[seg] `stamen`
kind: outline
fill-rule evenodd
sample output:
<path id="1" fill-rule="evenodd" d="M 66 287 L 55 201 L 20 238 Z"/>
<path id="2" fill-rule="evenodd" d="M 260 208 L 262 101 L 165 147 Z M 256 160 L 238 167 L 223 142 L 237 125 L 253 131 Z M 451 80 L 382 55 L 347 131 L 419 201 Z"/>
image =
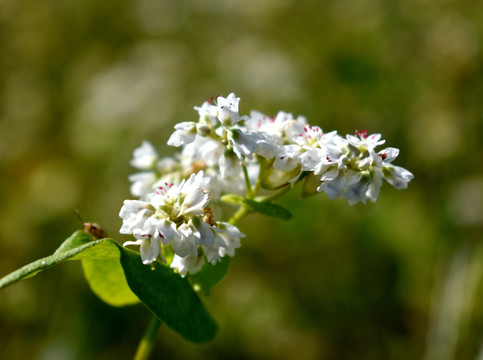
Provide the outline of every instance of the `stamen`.
<path id="1" fill-rule="evenodd" d="M 359 136 L 362 139 L 366 139 L 367 137 L 367 131 L 366 129 L 364 130 L 356 130 L 355 132 L 355 136 Z"/>

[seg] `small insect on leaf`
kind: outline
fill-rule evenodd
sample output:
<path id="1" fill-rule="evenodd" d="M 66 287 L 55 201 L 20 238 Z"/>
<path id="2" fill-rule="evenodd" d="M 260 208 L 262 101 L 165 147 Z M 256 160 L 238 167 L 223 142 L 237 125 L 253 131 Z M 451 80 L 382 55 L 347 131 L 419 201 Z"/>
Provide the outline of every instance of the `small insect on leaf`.
<path id="1" fill-rule="evenodd" d="M 101 239 L 109 237 L 108 236 L 105 230 L 99 225 L 95 223 L 86 222 L 84 223 L 83 224 L 83 231 L 91 234 L 97 239 Z"/>
<path id="2" fill-rule="evenodd" d="M 86 222 L 83 221 L 82 218 L 77 210 L 74 210 L 74 212 L 79 219 L 83 224 L 83 231 L 92 235 L 97 239 L 103 239 L 108 237 L 107 233 L 100 225 L 96 223 Z"/>

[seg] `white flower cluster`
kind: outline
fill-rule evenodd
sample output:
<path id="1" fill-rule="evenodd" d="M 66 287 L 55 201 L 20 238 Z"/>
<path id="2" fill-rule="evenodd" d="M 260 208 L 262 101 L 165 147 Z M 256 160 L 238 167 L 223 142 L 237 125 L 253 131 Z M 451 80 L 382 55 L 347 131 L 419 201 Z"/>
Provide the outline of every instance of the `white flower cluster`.
<path id="1" fill-rule="evenodd" d="M 376 147 L 384 143 L 380 134 L 367 135 L 367 131 L 356 131 L 355 135 L 340 136 L 335 131 L 324 133 L 321 128 L 309 125 L 304 117 L 295 118 L 290 114 L 280 111 L 274 118 L 255 111 L 248 116 L 239 116 L 239 99 L 232 93 L 225 97 L 220 96 L 194 108 L 199 114 L 199 121 L 178 123 L 168 141 L 169 146 L 182 147 L 181 152 L 170 158 L 160 158 L 152 145 L 145 141 L 135 152 L 131 165 L 143 171 L 130 176 L 131 193 L 140 200 L 126 200 L 120 214 L 123 221 L 121 233 L 132 234 L 137 240 L 124 245 L 140 245 L 143 262 L 149 264 L 160 258 L 164 260 L 169 247 L 174 252 L 171 265 L 183 275 L 196 273 L 204 263 L 203 253 L 209 262 L 215 263 L 226 254 L 233 256 L 235 248 L 240 247 L 240 238 L 244 236 L 235 226 L 226 222 L 216 221 L 213 213 L 218 211 L 221 196 L 225 194 L 247 195 L 253 198 L 261 191 L 274 191 L 304 180 L 303 196 L 324 192 L 331 199 L 342 197 L 347 199 L 350 205 L 369 200 L 373 202 L 377 199 L 383 179 L 398 189 L 405 189 L 414 176 L 405 169 L 391 164 L 398 155 L 399 149 L 389 147 L 376 152 Z"/>
<path id="2" fill-rule="evenodd" d="M 234 226 L 225 222 L 216 222 L 208 205 L 210 201 L 209 183 L 211 179 L 201 171 L 196 174 L 192 174 L 188 180 L 183 180 L 178 186 L 171 183 L 166 183 L 149 196 L 149 200 L 125 200 L 120 212 L 123 223 L 120 232 L 124 234 L 132 234 L 137 241 L 125 241 L 124 245 L 139 245 L 143 263 L 148 264 L 155 262 L 159 258 L 166 263 L 162 249 L 170 245 L 174 254 L 172 259 L 171 266 L 178 269 L 180 274 L 195 273 L 203 266 L 204 259 L 199 253 L 200 246 L 208 261 L 214 264 L 226 254 L 233 256 L 235 248 L 240 247 L 240 238 L 245 236 Z"/>

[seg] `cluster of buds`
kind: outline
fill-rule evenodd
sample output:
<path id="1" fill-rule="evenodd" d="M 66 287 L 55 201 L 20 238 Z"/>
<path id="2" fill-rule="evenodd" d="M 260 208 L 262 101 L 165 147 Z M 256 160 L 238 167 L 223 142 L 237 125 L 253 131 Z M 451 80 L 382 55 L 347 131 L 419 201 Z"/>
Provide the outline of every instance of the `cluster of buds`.
<path id="1" fill-rule="evenodd" d="M 384 143 L 380 134 L 367 134 L 366 130 L 342 137 L 335 131 L 324 133 L 320 127 L 309 125 L 304 117 L 294 118 L 291 114 L 280 112 L 272 118 L 254 110 L 249 116 L 240 116 L 238 109 L 240 99 L 232 93 L 225 98 L 220 96 L 205 102 L 199 107 L 194 107 L 200 117 L 197 122 L 179 122 L 168 141 L 168 145 L 183 148 L 176 156 L 160 158 L 152 145 L 146 141 L 136 149 L 131 164 L 142 172 L 130 176 L 131 192 L 139 200 L 126 200 L 119 214 L 123 220 L 121 233 L 132 234 L 136 240 L 127 242 L 123 245 L 139 245 L 143 262 L 150 265 L 159 259 L 168 263 L 183 275 L 196 273 L 203 266 L 205 259 L 214 264 L 226 255 L 233 256 L 243 235 L 233 223 L 221 221 L 221 200 L 223 195 L 229 194 L 254 198 L 261 192 L 270 193 L 293 185 L 300 181 L 304 182 L 302 196 L 308 196 L 323 192 L 332 200 L 342 196 L 351 205 L 369 200 L 373 202 L 377 200 L 383 180 L 399 189 L 405 189 L 414 176 L 405 169 L 391 164 L 399 153 L 398 149 L 389 147 L 377 152 L 376 147 Z"/>

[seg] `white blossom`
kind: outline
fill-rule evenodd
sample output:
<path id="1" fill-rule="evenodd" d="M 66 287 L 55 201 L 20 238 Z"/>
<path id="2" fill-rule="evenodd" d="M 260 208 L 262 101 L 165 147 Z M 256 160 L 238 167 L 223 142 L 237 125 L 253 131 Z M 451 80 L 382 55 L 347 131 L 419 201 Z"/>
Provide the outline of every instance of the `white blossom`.
<path id="1" fill-rule="evenodd" d="M 147 203 L 140 200 L 126 200 L 119 216 L 124 220 L 121 229 L 121 233 L 131 233 L 138 240 L 145 240 L 141 243 L 146 247 L 145 243 L 149 238 L 151 242 L 159 242 L 165 245 L 172 244 L 173 250 L 181 256 L 189 254 L 195 256 L 197 252 L 197 246 L 205 240 L 200 237 L 200 232 L 194 224 L 194 217 L 202 215 L 204 208 L 209 203 L 209 193 L 207 189 L 209 178 L 203 177 L 203 172 L 191 176 L 188 180 L 183 180 L 179 186 L 172 184 L 167 184 L 160 186 Z M 146 256 L 142 256 L 143 262 L 154 262 L 153 256 L 160 253 L 146 252 Z M 157 249 L 157 245 L 152 244 L 152 249 Z M 129 241 L 126 245 L 133 244 Z"/>
<path id="2" fill-rule="evenodd" d="M 317 190 L 325 192 L 331 200 L 341 196 L 347 199 L 351 206 L 360 202 L 364 203 L 368 200 L 375 202 L 379 195 L 383 178 L 398 189 L 406 188 L 408 183 L 414 176 L 405 169 L 390 164 L 399 155 L 399 150 L 395 148 L 387 148 L 377 153 L 373 149 L 386 141 L 381 139 L 380 133 L 367 136 L 367 131 L 357 131 L 355 136 L 347 135 L 345 140 L 337 136 L 333 138 L 332 144 L 326 143 L 327 157 L 326 171 L 322 172 L 321 183 Z"/>
<path id="3" fill-rule="evenodd" d="M 234 93 L 230 93 L 226 98 L 219 96 L 217 98 L 217 116 L 220 122 L 224 125 L 229 126 L 233 126 L 242 119 L 239 115 L 238 109 L 240 98 L 236 97 Z"/>
<path id="4" fill-rule="evenodd" d="M 132 166 L 141 170 L 150 170 L 155 164 L 158 158 L 158 154 L 150 142 L 146 141 L 143 141 L 141 146 L 135 149 L 133 153 L 133 158 L 131 161 Z"/>
<path id="5" fill-rule="evenodd" d="M 349 143 L 361 151 L 370 151 L 374 150 L 377 146 L 385 143 L 385 140 L 380 140 L 381 134 L 376 133 L 376 134 L 367 135 L 367 130 L 358 130 L 355 135 L 347 135 L 346 138 Z"/>
<path id="6" fill-rule="evenodd" d="M 211 197 L 209 189 L 210 178 L 205 176 L 203 172 L 199 172 L 190 176 L 188 180 L 184 180 L 178 185 L 165 183 L 161 186 L 150 196 L 148 201 L 136 200 L 126 200 L 120 212 L 123 223 L 120 232 L 126 234 L 132 234 L 136 240 L 124 242 L 124 246 L 133 245 L 139 245 L 143 263 L 148 264 L 154 262 L 159 258 L 164 262 L 163 247 L 170 246 L 174 252 L 176 261 L 174 267 L 179 268 L 181 274 L 187 272 L 194 273 L 199 262 L 194 260 L 202 253 L 210 263 L 216 263 L 225 253 L 221 249 L 230 246 L 229 254 L 233 253 L 233 249 L 239 246 L 239 238 L 243 236 L 235 226 L 221 222 L 217 224 L 209 207 Z"/>
<path id="7" fill-rule="evenodd" d="M 192 122 L 182 122 L 175 125 L 175 131 L 170 137 L 167 143 L 168 145 L 177 147 L 188 144 L 194 141 L 197 130 L 196 123 Z"/>
<path id="8" fill-rule="evenodd" d="M 204 264 L 204 258 L 200 256 L 196 256 L 188 255 L 184 257 L 175 254 L 172 261 L 170 265 L 171 268 L 177 269 L 179 274 L 184 277 L 189 273 L 193 274 L 197 272 L 201 269 Z"/>
<path id="9" fill-rule="evenodd" d="M 235 250 L 240 247 L 240 239 L 246 236 L 235 226 L 225 222 L 221 222 L 217 224 L 221 231 L 219 234 L 224 241 L 226 245 L 225 247 L 219 247 L 219 255 L 222 257 L 226 255 L 234 256 Z"/>
<path id="10" fill-rule="evenodd" d="M 141 198 L 152 192 L 153 188 L 153 184 L 157 181 L 158 177 L 155 172 L 150 171 L 148 172 L 142 172 L 129 175 L 128 179 L 132 183 L 130 189 L 131 195 Z"/>

